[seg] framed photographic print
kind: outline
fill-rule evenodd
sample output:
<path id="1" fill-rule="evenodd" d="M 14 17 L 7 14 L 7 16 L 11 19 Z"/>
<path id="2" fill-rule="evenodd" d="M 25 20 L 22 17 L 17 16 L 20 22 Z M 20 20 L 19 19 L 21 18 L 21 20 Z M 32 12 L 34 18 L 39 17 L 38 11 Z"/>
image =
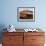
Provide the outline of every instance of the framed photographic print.
<path id="1" fill-rule="evenodd" d="M 17 19 L 18 21 L 27 22 L 34 22 L 35 20 L 35 7 L 18 7 L 17 10 Z"/>

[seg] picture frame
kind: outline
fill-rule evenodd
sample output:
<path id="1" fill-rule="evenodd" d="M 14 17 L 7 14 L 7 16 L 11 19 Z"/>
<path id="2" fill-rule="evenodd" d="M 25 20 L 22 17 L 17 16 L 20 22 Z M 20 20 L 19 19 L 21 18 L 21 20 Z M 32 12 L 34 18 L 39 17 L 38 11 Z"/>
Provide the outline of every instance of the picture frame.
<path id="1" fill-rule="evenodd" d="M 17 10 L 17 20 L 21 22 L 34 22 L 35 20 L 35 7 L 18 7 Z"/>

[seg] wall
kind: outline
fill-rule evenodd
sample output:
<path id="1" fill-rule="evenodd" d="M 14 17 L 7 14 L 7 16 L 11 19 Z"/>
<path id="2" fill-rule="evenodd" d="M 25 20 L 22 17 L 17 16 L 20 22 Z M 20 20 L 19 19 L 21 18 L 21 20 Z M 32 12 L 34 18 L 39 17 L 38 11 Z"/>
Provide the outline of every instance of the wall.
<path id="1" fill-rule="evenodd" d="M 39 27 L 46 28 L 46 20 L 45 22 L 46 18 L 46 5 L 45 7 L 46 1 L 38 0 L 1 0 L 1 9 L 0 22 L 0 26 L 2 24 L 6 26 L 10 24 L 16 25 L 14 26 L 17 28 L 24 28 L 35 27 Z M 35 7 L 35 22 L 18 22 L 17 19 L 17 7 L 25 7 L 23 6 L 28 7 Z"/>

